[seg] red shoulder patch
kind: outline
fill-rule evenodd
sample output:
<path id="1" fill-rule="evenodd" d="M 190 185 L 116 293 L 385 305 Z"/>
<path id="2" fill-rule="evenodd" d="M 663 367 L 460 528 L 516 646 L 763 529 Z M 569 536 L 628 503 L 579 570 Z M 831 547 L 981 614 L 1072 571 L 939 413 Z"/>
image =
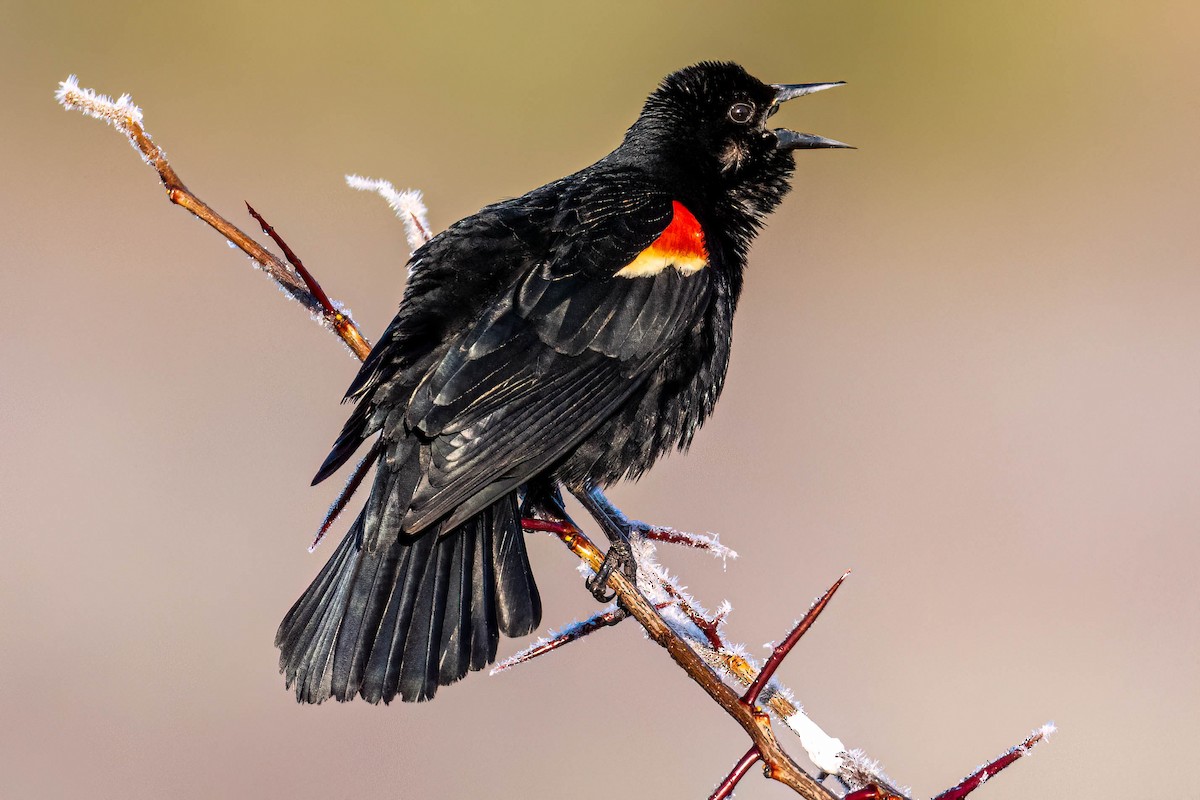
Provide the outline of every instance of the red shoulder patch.
<path id="1" fill-rule="evenodd" d="M 707 262 L 707 253 L 703 230 L 694 215 L 680 201 L 673 201 L 673 218 L 671 222 L 651 247 L 669 253 L 700 258 Z"/>
<path id="2" fill-rule="evenodd" d="M 685 274 L 691 274 L 707 266 L 708 256 L 703 230 L 694 215 L 680 201 L 672 201 L 673 213 L 672 220 L 661 234 L 631 262 L 615 274 L 621 277 L 640 277 L 652 275 L 672 267 Z"/>

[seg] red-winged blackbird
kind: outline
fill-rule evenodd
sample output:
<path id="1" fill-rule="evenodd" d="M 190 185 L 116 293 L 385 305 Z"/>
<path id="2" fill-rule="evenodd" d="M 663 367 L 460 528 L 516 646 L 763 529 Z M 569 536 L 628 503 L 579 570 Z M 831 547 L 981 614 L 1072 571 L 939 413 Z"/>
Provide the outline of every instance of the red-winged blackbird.
<path id="1" fill-rule="evenodd" d="M 788 192 L 795 148 L 845 147 L 834 140 L 765 126 L 781 102 L 838 84 L 765 85 L 733 63 L 702 63 L 673 73 L 652 93 L 620 146 L 595 164 L 516 199 L 499 202 L 451 226 L 414 253 L 401 307 L 346 393 L 357 405 L 313 483 L 330 476 L 368 438 L 378 433 L 382 442 L 369 499 L 329 562 L 283 620 L 277 635 L 282 670 L 302 702 L 322 702 L 325 698 L 416 701 L 494 661 L 499 635 L 525 636 L 540 623 L 541 609 L 521 530 L 518 501 L 557 482 L 594 505 L 592 490 L 623 478 L 636 479 L 667 451 L 687 447 L 720 395 L 730 354 L 731 328 L 749 245 L 764 220 Z"/>

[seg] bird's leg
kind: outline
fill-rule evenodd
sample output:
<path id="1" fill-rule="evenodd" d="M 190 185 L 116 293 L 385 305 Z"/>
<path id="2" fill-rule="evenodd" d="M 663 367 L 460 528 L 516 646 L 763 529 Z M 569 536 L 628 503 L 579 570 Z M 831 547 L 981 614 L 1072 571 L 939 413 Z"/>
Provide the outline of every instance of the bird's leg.
<path id="1" fill-rule="evenodd" d="M 557 522 L 572 522 L 567 513 L 560 489 L 556 483 L 543 479 L 538 479 L 528 483 L 524 488 L 520 511 L 521 516 L 525 518 L 549 518 Z"/>
<path id="2" fill-rule="evenodd" d="M 640 530 L 644 523 L 639 523 L 628 519 L 622 511 L 609 500 L 600 488 L 592 486 L 586 491 L 587 499 L 576 495 L 594 518 L 599 513 L 603 515 L 620 529 L 622 536 L 627 540 L 634 530 Z"/>
<path id="3" fill-rule="evenodd" d="M 636 564 L 630 545 L 631 535 L 636 526 L 616 507 L 612 504 L 598 487 L 590 486 L 582 490 L 570 490 L 601 528 L 610 542 L 610 546 L 600 570 L 593 579 L 589 586 L 596 595 L 595 586 L 603 587 L 612 571 L 619 567 L 629 580 L 636 585 Z"/>
<path id="4" fill-rule="evenodd" d="M 538 482 L 529 484 L 526 489 L 521 508 L 521 517 L 526 518 L 544 518 L 579 527 L 570 517 L 566 510 L 558 484 Z M 617 594 L 607 588 L 608 579 L 615 567 L 626 559 L 632 562 L 632 557 L 627 544 L 624 544 L 624 555 L 617 551 L 616 545 L 610 548 L 598 572 L 587 580 L 586 586 L 596 599 L 603 603 L 611 602 Z M 611 539 L 612 534 L 605 528 L 606 535 Z M 594 516 L 594 512 L 589 509 L 589 513 Z"/>

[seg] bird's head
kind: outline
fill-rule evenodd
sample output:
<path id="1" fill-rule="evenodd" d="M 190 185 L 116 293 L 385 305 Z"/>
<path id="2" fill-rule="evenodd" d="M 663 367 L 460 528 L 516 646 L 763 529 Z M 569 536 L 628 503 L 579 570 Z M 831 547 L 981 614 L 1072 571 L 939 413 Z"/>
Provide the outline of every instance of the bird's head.
<path id="1" fill-rule="evenodd" d="M 770 126 L 767 121 L 789 100 L 836 86 L 842 83 L 788 84 L 765 84 L 734 63 L 703 62 L 668 75 L 649 98 L 621 148 L 629 155 L 667 173 L 669 179 L 711 199 L 728 197 L 756 217 L 769 212 L 785 195 L 794 165 L 793 152 L 800 149 L 846 148 L 851 146 L 815 135 Z"/>

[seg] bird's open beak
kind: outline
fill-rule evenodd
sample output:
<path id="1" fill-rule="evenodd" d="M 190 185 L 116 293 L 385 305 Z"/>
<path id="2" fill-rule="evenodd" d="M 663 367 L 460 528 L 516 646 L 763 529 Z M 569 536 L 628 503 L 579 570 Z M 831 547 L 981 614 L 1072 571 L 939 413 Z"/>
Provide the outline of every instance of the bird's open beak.
<path id="1" fill-rule="evenodd" d="M 777 149 L 786 150 L 828 148 L 843 148 L 854 149 L 853 146 L 831 139 L 811 134 L 797 132 L 786 129 L 775 129 L 777 140 Z M 829 83 L 792 84 L 773 84 L 772 88 L 777 92 L 768 116 L 775 113 L 782 102 L 845 84 L 841 81 Z"/>

